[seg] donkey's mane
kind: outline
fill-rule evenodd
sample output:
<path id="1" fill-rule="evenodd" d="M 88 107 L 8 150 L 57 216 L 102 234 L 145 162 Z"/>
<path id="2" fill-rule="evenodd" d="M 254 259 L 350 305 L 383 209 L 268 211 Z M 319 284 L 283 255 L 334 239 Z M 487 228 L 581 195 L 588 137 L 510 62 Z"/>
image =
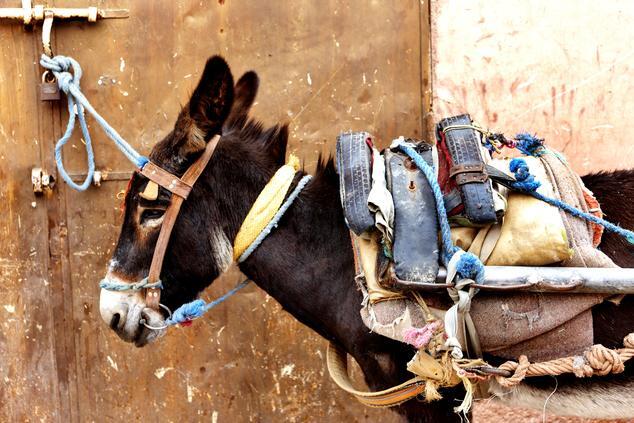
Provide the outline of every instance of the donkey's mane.
<path id="1" fill-rule="evenodd" d="M 237 121 L 230 128 L 225 128 L 226 132 L 236 132 L 241 140 L 247 144 L 256 145 L 266 152 L 276 150 L 280 153 L 285 153 L 289 135 L 288 128 L 288 124 L 277 124 L 265 129 L 264 125 L 261 121 L 251 118 L 247 120 Z M 312 183 L 307 186 L 304 192 L 313 198 L 317 198 L 326 195 L 330 195 L 333 189 L 338 191 L 338 177 L 332 155 L 320 153 L 318 157 L 313 179 Z M 306 169 L 303 167 L 301 172 L 306 173 Z M 281 157 L 282 162 L 285 157 Z"/>

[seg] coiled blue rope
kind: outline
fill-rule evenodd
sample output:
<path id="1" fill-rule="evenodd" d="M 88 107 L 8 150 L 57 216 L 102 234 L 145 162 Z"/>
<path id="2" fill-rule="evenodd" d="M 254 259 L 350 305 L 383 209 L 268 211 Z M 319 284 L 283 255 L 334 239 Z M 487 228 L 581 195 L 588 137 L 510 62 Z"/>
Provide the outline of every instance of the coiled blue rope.
<path id="1" fill-rule="evenodd" d="M 50 57 L 42 54 L 40 63 L 43 67 L 53 72 L 57 80 L 58 86 L 67 95 L 69 118 L 68 123 L 64 133 L 55 146 L 55 159 L 60 174 L 65 182 L 75 190 L 83 191 L 88 188 L 93 178 L 95 168 L 94 155 L 90 134 L 85 119 L 85 110 L 91 114 L 103 129 L 106 134 L 132 163 L 140 169 L 148 162 L 148 158 L 141 155 L 119 135 L 115 129 L 111 127 L 103 117 L 96 112 L 81 91 L 80 84 L 82 73 L 81 67 L 77 61 L 69 57 L 63 56 Z M 62 154 L 62 149 L 72 136 L 75 125 L 76 115 L 79 121 L 86 147 L 87 161 L 88 168 L 85 180 L 80 184 L 75 183 L 64 168 Z"/>
<path id="2" fill-rule="evenodd" d="M 434 195 L 436 208 L 440 229 L 442 249 L 441 257 L 446 267 L 452 257 L 461 249 L 453 244 L 451 237 L 451 229 L 449 224 L 446 210 L 444 204 L 443 195 L 437 180 L 435 171 L 414 148 L 411 144 L 404 142 L 400 142 L 397 147 L 410 157 L 425 176 L 432 189 Z M 471 279 L 479 283 L 484 282 L 484 266 L 480 259 L 472 253 L 463 252 L 456 266 L 456 270 L 461 279 Z"/>
<path id="3" fill-rule="evenodd" d="M 512 185 L 518 191 L 523 192 L 560 209 L 571 215 L 591 222 L 602 226 L 608 231 L 619 235 L 625 238 L 630 244 L 634 244 L 634 232 L 625 229 L 617 225 L 573 207 L 557 199 L 550 198 L 543 195 L 537 191 L 541 183 L 532 175 L 526 162 L 523 158 L 513 158 L 509 165 L 509 169 L 514 173 L 516 180 Z"/>

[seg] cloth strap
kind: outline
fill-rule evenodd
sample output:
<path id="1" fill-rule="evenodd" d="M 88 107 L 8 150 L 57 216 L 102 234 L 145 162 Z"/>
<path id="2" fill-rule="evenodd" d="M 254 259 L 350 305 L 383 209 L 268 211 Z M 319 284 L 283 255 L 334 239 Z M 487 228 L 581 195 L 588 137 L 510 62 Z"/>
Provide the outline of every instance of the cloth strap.
<path id="1" fill-rule="evenodd" d="M 360 391 L 355 388 L 349 376 L 347 368 L 347 354 L 343 349 L 330 342 L 327 351 L 327 366 L 331 379 L 343 390 L 353 395 L 362 403 L 367 406 L 374 407 L 390 407 L 399 405 L 425 392 L 425 383 L 422 378 L 418 377 L 413 378 L 401 384 L 381 391 L 375 392 Z"/>

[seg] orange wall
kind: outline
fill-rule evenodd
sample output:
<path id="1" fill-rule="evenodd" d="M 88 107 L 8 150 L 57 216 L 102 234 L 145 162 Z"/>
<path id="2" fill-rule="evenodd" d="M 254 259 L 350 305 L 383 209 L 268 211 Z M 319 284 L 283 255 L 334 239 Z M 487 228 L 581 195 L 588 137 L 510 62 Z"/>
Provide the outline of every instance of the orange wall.
<path id="1" fill-rule="evenodd" d="M 634 66 L 634 50 L 631 41 L 634 36 L 634 4 L 627 0 L 600 2 L 582 0 L 530 1 L 513 0 L 487 1 L 431 0 L 433 113 L 435 120 L 453 114 L 468 112 L 482 125 L 512 135 L 524 129 L 544 137 L 549 145 L 564 152 L 579 173 L 606 169 L 634 167 L 634 146 L 630 136 L 634 131 L 634 87 L 630 79 Z"/>

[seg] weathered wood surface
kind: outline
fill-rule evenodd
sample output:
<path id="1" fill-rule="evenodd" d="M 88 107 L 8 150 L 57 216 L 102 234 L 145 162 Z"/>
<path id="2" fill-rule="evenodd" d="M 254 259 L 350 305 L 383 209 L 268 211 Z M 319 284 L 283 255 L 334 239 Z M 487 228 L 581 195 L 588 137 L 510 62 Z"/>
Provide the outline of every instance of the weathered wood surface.
<path id="1" fill-rule="evenodd" d="M 252 286 L 189 328 L 175 328 L 156 345 L 140 350 L 119 340 L 99 319 L 97 283 L 105 271 L 121 221 L 116 193 L 125 188 L 126 181 L 112 180 L 79 194 L 59 184 L 50 198 L 34 198 L 29 182 L 30 168 L 39 165 L 53 172 L 53 146 L 66 120 L 65 107 L 46 105 L 37 100 L 39 28 L 32 32 L 17 24 L 0 24 L 0 212 L 0 356 L 0 421 L 44 420 L 49 421 L 334 421 L 393 420 L 389 412 L 367 409 L 336 389 L 325 372 L 325 342 L 291 318 L 270 298 Z M 428 57 L 420 52 L 427 35 L 427 5 L 414 0 L 392 3 L 358 0 L 248 2 L 57 0 L 47 4 L 60 7 L 130 8 L 130 19 L 83 23 L 56 23 L 53 32 L 53 52 L 75 57 L 85 69 L 81 87 L 93 104 L 127 140 L 145 154 L 170 129 L 180 107 L 192 91 L 206 58 L 215 52 L 225 55 L 236 76 L 252 68 L 261 75 L 261 90 L 253 114 L 269 124 L 290 121 L 290 150 L 299 154 L 311 168 L 319 154 L 333 152 L 336 133 L 343 130 L 370 130 L 385 144 L 396 135 L 421 135 L 421 87 L 428 82 Z M 93 123 L 92 127 L 98 169 L 126 173 L 133 169 Z M 85 160 L 79 135 L 64 149 L 67 168 L 76 173 L 84 169 Z M 219 295 L 240 276 L 234 268 L 205 294 L 206 299 Z M 19 0 L 0 0 L 0 7 L 19 7 Z"/>

